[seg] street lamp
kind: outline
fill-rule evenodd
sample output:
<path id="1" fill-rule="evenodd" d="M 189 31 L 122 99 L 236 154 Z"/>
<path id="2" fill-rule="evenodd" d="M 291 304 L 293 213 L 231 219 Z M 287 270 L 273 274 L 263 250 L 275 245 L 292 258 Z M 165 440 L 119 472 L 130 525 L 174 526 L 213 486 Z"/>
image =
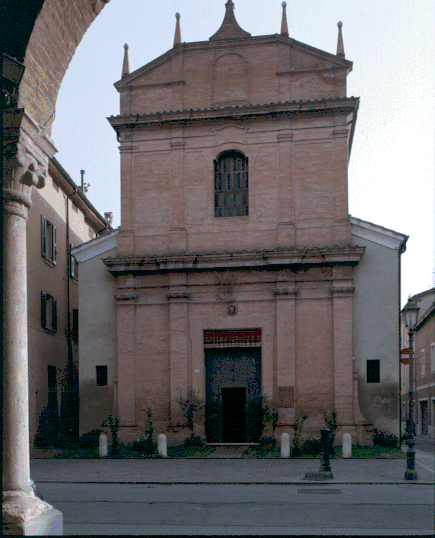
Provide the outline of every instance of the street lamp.
<path id="1" fill-rule="evenodd" d="M 402 311 L 404 322 L 409 334 L 409 407 L 407 421 L 407 443 L 408 447 L 407 456 L 407 468 L 405 474 L 405 480 L 417 480 L 418 478 L 417 472 L 415 468 L 414 436 L 415 432 L 414 415 L 413 409 L 414 405 L 414 380 L 413 357 L 413 348 L 414 330 L 418 319 L 419 307 L 414 303 L 408 302 Z"/>

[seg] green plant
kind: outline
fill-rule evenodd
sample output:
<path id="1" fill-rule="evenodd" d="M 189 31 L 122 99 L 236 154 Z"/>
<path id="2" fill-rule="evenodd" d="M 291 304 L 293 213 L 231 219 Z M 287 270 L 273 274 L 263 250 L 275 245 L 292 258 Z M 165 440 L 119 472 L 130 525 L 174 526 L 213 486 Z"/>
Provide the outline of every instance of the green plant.
<path id="1" fill-rule="evenodd" d="M 204 443 L 201 437 L 199 436 L 192 436 L 184 439 L 183 446 L 188 447 L 203 447 Z"/>
<path id="2" fill-rule="evenodd" d="M 199 413 L 204 410 L 204 405 L 194 390 L 190 390 L 185 398 L 182 397 L 181 390 L 178 398 L 178 402 L 183 411 L 184 414 L 187 421 L 188 428 L 190 429 L 192 439 L 194 436 L 194 427 L 195 419 L 199 419 L 203 416 Z"/>
<path id="3" fill-rule="evenodd" d="M 80 437 L 78 441 L 78 447 L 81 448 L 91 448 L 98 447 L 99 445 L 99 436 L 101 432 L 101 431 L 97 429 L 94 429 L 90 431 L 85 433 L 81 436 Z"/>
<path id="4" fill-rule="evenodd" d="M 291 425 L 294 431 L 293 446 L 291 456 L 296 457 L 300 456 L 301 452 L 300 445 L 300 439 L 302 431 L 303 424 L 308 417 L 308 414 L 304 411 L 302 411 L 296 416 L 294 424 Z"/>
<path id="5" fill-rule="evenodd" d="M 375 429 L 373 431 L 373 442 L 374 446 L 395 448 L 399 446 L 400 441 L 398 437 L 388 432 Z"/>
<path id="6" fill-rule="evenodd" d="M 321 454 L 322 448 L 321 440 L 316 438 L 310 438 L 306 440 L 305 440 L 302 445 L 301 447 L 301 451 L 303 455 L 315 456 Z"/>
<path id="7" fill-rule="evenodd" d="M 206 411 L 205 428 L 206 438 L 208 442 L 217 442 L 219 438 L 220 430 L 220 408 L 219 401 L 214 399 L 210 399 L 206 405 Z"/>
<path id="8" fill-rule="evenodd" d="M 263 428 L 263 418 L 264 414 L 261 396 L 257 396 L 249 400 L 246 406 L 246 417 L 248 437 L 248 442 L 259 442 L 262 434 Z"/>
<path id="9" fill-rule="evenodd" d="M 330 429 L 329 440 L 330 450 L 330 455 L 333 455 L 335 451 L 334 445 L 335 441 L 335 433 L 338 427 L 337 420 L 337 413 L 335 409 L 333 409 L 330 417 L 325 410 L 323 415 L 326 426 Z"/>
<path id="10" fill-rule="evenodd" d="M 112 412 L 110 412 L 107 419 L 102 423 L 102 427 L 109 427 L 111 431 L 112 436 L 110 448 L 110 456 L 115 457 L 119 454 L 119 441 L 118 434 L 119 424 L 119 420 L 117 417 L 113 417 Z"/>
<path id="11" fill-rule="evenodd" d="M 272 430 L 274 435 L 277 425 L 278 421 L 278 410 L 271 400 L 263 396 L 263 415 L 262 420 L 264 425 L 269 422 L 273 423 L 272 424 Z"/>
<path id="12" fill-rule="evenodd" d="M 46 406 L 41 413 L 39 420 L 39 424 L 37 433 L 34 439 L 34 446 L 41 449 L 53 447 L 59 445 L 60 435 L 59 436 L 60 426 L 60 421 L 57 409 L 52 406 Z"/>
<path id="13" fill-rule="evenodd" d="M 151 409 L 147 409 L 147 420 L 144 437 L 136 439 L 131 445 L 132 450 L 136 452 L 145 454 L 147 456 L 152 456 L 156 454 L 156 444 L 153 439 L 153 432 L 152 413 Z"/>
<path id="14" fill-rule="evenodd" d="M 260 447 L 263 448 L 275 447 L 277 444 L 275 437 L 262 436 L 259 441 L 260 443 Z"/>

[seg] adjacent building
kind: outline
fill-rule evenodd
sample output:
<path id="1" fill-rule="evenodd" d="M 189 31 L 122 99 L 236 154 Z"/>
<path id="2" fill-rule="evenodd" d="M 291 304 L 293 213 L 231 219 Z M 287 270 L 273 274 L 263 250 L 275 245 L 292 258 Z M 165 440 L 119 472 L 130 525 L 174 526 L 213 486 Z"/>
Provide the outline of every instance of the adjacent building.
<path id="1" fill-rule="evenodd" d="M 87 198 L 82 187 L 78 187 L 54 157 L 49 163 L 47 182 L 44 189 L 32 191 L 32 205 L 29 210 L 27 230 L 28 328 L 29 374 L 29 412 L 30 442 L 33 444 L 42 410 L 48 405 L 60 410 L 62 394 L 66 387 L 68 364 L 78 366 L 78 285 L 79 281 L 78 266 L 74 258 L 70 253 L 71 249 L 112 228 L 109 222 L 99 214 Z"/>
<path id="2" fill-rule="evenodd" d="M 416 304 L 420 309 L 417 324 L 415 328 L 414 345 L 414 419 L 417 435 L 431 438 L 435 438 L 435 287 L 409 297 L 409 301 Z M 409 411 L 409 378 L 410 374 L 409 363 L 409 334 L 402 320 L 401 330 L 403 347 L 402 352 L 401 366 L 402 434 L 406 432 L 405 426 Z"/>

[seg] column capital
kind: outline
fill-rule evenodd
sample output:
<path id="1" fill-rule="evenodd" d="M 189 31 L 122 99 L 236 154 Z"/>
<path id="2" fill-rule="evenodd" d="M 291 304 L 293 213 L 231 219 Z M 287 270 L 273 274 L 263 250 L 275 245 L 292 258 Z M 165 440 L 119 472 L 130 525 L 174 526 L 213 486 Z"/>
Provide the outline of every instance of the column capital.
<path id="1" fill-rule="evenodd" d="M 34 187 L 40 189 L 45 186 L 48 169 L 48 163 L 57 151 L 51 139 L 24 108 L 15 108 L 2 111 L 3 129 L 3 169 L 4 173 L 3 192 L 5 211 L 26 218 L 27 210 L 31 205 L 31 194 Z"/>

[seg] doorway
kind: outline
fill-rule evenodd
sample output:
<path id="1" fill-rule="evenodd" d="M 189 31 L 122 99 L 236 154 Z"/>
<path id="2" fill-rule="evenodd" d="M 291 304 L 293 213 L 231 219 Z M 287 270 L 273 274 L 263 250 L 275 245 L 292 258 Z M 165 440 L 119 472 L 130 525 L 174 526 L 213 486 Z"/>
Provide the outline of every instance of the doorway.
<path id="1" fill-rule="evenodd" d="M 224 443 L 242 443 L 246 442 L 246 387 L 232 387 L 230 388 L 222 388 L 222 437 Z"/>

